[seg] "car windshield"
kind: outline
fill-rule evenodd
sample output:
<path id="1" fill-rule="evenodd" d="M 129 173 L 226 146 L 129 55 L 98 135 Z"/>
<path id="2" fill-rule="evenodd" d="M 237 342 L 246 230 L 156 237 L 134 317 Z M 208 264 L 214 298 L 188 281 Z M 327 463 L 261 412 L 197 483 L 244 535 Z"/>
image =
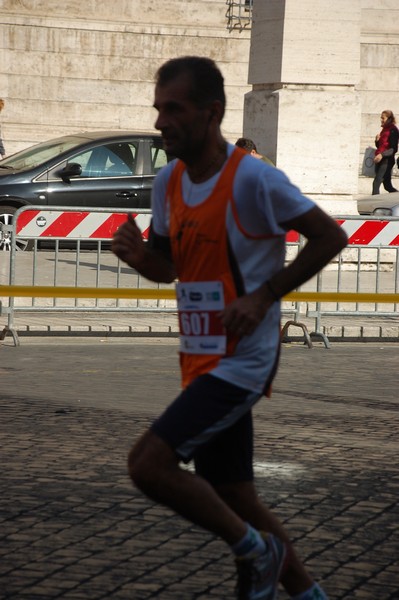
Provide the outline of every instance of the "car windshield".
<path id="1" fill-rule="evenodd" d="M 21 170 L 33 168 L 81 144 L 83 140 L 82 137 L 68 136 L 68 137 L 52 140 L 48 142 L 38 144 L 16 153 L 8 157 L 1 161 L 0 166 L 3 168 Z"/>

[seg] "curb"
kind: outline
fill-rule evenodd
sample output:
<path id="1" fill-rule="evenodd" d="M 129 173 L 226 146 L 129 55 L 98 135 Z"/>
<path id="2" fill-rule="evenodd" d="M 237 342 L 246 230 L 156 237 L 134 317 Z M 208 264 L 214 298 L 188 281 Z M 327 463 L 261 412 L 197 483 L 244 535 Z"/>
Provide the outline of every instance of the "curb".
<path id="1" fill-rule="evenodd" d="M 179 332 L 177 328 L 169 326 L 141 326 L 143 327 L 125 325 L 119 326 L 63 325 L 25 325 L 16 328 L 17 336 L 22 337 L 46 337 L 120 337 L 163 337 L 178 338 Z M 320 332 L 332 342 L 399 342 L 399 326 L 390 327 L 378 326 L 324 326 Z M 304 340 L 303 334 L 285 336 L 284 341 L 293 342 Z M 317 337 L 310 333 L 313 342 L 317 341 Z"/>

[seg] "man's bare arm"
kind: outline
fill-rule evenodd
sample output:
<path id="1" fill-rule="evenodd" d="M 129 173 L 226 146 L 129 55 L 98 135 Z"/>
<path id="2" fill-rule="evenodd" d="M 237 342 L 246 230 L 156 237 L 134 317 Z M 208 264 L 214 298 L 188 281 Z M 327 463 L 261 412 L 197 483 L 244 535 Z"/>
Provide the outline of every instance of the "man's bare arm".
<path id="1" fill-rule="evenodd" d="M 347 236 L 343 229 L 330 217 L 317 206 L 306 213 L 283 224 L 287 231 L 294 230 L 303 235 L 307 240 L 306 244 L 294 260 L 278 273 L 276 273 L 264 287 L 269 288 L 268 297 L 272 289 L 275 296 L 282 297 L 306 282 L 326 266 L 347 244 Z"/>
<path id="2" fill-rule="evenodd" d="M 347 236 L 340 226 L 317 206 L 303 215 L 284 223 L 284 227 L 288 230 L 294 230 L 302 234 L 307 240 L 306 244 L 294 260 L 253 292 L 238 298 L 226 307 L 222 314 L 222 321 L 224 325 L 232 334 L 247 335 L 252 333 L 264 317 L 272 303 L 303 284 L 317 273 L 347 245 Z"/>

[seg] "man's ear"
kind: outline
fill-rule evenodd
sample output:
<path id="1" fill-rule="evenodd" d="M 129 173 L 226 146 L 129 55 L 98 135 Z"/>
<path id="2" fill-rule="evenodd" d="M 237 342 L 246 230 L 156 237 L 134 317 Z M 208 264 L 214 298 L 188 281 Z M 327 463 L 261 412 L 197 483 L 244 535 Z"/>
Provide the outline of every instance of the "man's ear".
<path id="1" fill-rule="evenodd" d="M 211 103 L 210 108 L 210 114 L 209 121 L 212 121 L 213 118 L 215 118 L 219 124 L 222 120 L 224 115 L 224 109 L 221 102 L 217 100 L 216 100 Z"/>

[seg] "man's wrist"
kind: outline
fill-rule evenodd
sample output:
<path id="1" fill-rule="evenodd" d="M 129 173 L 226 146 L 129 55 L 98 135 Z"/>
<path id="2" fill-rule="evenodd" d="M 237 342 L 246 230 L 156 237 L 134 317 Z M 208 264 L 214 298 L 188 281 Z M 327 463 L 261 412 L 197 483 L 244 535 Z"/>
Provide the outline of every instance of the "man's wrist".
<path id="1" fill-rule="evenodd" d="M 274 301 L 279 301 L 281 297 L 282 296 L 278 294 L 270 280 L 267 280 L 265 284 L 268 291 L 268 292 Z"/>

